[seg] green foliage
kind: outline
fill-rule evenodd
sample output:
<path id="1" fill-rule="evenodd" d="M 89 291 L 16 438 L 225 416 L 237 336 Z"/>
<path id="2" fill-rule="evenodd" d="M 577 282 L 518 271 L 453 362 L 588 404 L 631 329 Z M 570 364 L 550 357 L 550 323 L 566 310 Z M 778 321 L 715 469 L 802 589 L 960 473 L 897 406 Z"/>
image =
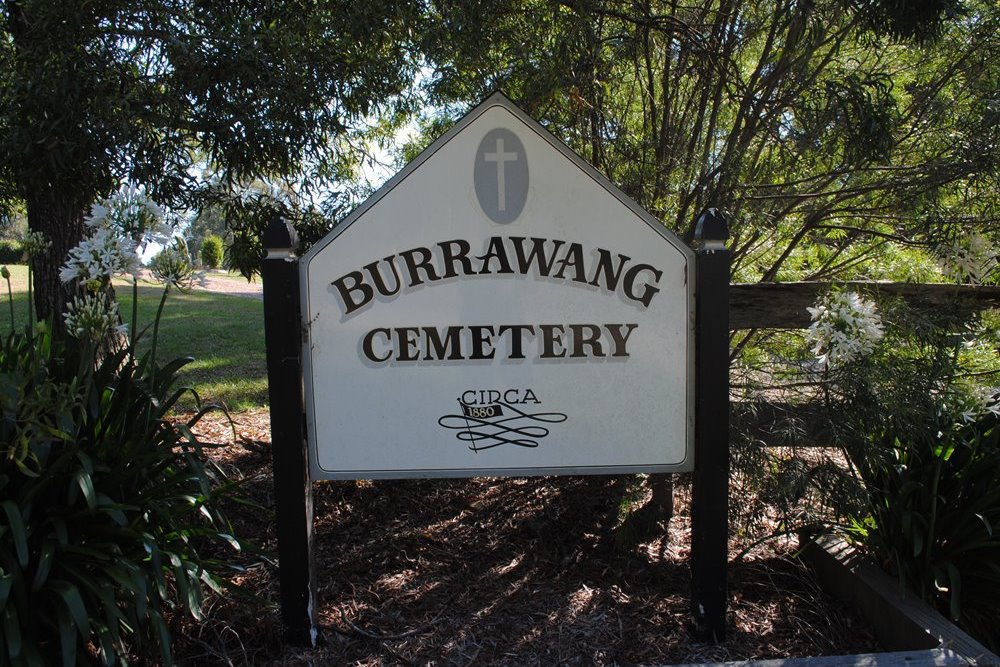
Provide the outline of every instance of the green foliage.
<path id="1" fill-rule="evenodd" d="M 184 231 L 184 235 L 192 252 L 200 254 L 202 240 L 209 235 L 213 235 L 222 239 L 224 248 L 231 240 L 231 234 L 228 233 L 225 220 L 221 211 L 218 207 L 210 205 L 204 205 L 190 221 Z"/>
<path id="2" fill-rule="evenodd" d="M 743 501 L 734 508 L 733 524 L 745 544 L 757 545 L 762 534 L 801 532 L 838 531 L 847 534 L 910 591 L 930 603 L 993 649 L 1000 646 L 995 620 L 1000 617 L 1000 433 L 1000 395 L 990 385 L 996 381 L 997 318 L 994 312 L 975 319 L 957 300 L 946 308 L 912 309 L 900 300 L 882 299 L 878 308 L 885 336 L 869 355 L 858 355 L 842 365 L 821 365 L 816 347 L 809 352 L 811 336 L 796 332 L 771 333 L 765 344 L 749 344 L 738 363 L 733 384 L 743 400 L 735 404 L 732 438 L 734 482 Z M 763 421 L 754 412 L 766 410 Z"/>
<path id="3" fill-rule="evenodd" d="M 940 438 L 925 438 L 926 430 L 878 434 L 889 442 L 880 443 L 878 453 L 857 460 L 859 473 L 869 491 L 871 515 L 856 525 L 854 532 L 868 550 L 907 586 L 996 649 L 1000 644 L 995 621 L 1000 615 L 1000 430 L 995 415 L 957 429 L 952 420 L 943 419 Z"/>
<path id="4" fill-rule="evenodd" d="M 844 4 L 865 20 L 874 32 L 904 40 L 910 39 L 920 42 L 928 42 L 940 37 L 946 23 L 965 13 L 965 9 L 961 0 L 847 0 Z"/>
<path id="5" fill-rule="evenodd" d="M 335 0 L 312 7 L 293 0 L 264 3 L 242 0 L 221 4 L 154 0 L 83 3 L 19 0 L 0 4 L 0 210 L 11 209 L 10 201 L 24 203 L 33 229 L 46 232 L 55 243 L 41 260 L 38 285 L 42 316 L 61 311 L 55 270 L 83 235 L 82 217 L 93 202 L 108 195 L 123 179 L 144 186 L 157 203 L 195 208 L 204 185 L 191 177 L 194 165 L 206 165 L 227 187 L 247 184 L 258 178 L 296 178 L 308 174 L 316 182 L 342 177 L 342 159 L 358 152 L 330 150 L 330 142 L 348 133 L 354 123 L 388 105 L 412 80 L 415 69 L 410 33 L 418 16 L 419 3 L 382 0 L 361 3 Z"/>
<path id="6" fill-rule="evenodd" d="M 852 517 L 850 532 L 890 572 L 898 576 L 903 584 L 996 649 L 1000 644 L 995 621 L 1000 615 L 1000 427 L 995 413 L 996 395 L 985 398 L 965 379 L 969 371 L 963 351 L 976 332 L 949 322 L 909 321 L 912 334 L 904 336 L 898 332 L 878 356 L 857 365 L 836 379 L 835 390 L 842 398 L 835 404 L 831 429 L 838 442 L 842 443 L 867 502 Z"/>
<path id="7" fill-rule="evenodd" d="M 203 266 L 209 269 L 218 269 L 221 265 L 223 254 L 223 246 L 222 239 L 213 234 L 203 237 L 199 254 Z"/>
<path id="8" fill-rule="evenodd" d="M 990 2 L 846 0 L 754 0 L 729 5 L 706 0 L 692 3 L 552 3 L 454 0 L 435 4 L 423 48 L 437 68 L 422 86 L 435 110 L 422 126 L 432 136 L 471 104 L 499 87 L 681 237 L 690 238 L 697 215 L 709 206 L 729 213 L 735 270 L 744 282 L 860 278 L 882 271 L 886 243 L 907 248 L 924 263 L 950 229 L 997 233 L 994 222 L 1000 210 L 1000 116 L 996 111 L 995 92 L 1000 82 L 1000 11 Z M 406 149 L 427 145 L 427 137 L 417 137 Z"/>
<path id="9" fill-rule="evenodd" d="M 272 193 L 257 191 L 249 192 L 237 197 L 221 191 L 212 193 L 212 204 L 224 211 L 227 229 L 232 236 L 232 241 L 225 251 L 224 266 L 240 273 L 249 280 L 258 272 L 265 253 L 261 240 L 264 230 L 275 217 L 291 222 L 298 234 L 300 252 L 308 248 L 327 233 L 334 225 L 333 217 L 343 210 L 337 207 L 331 212 L 323 212 L 310 205 L 300 206 L 286 198 L 276 198 Z"/>
<path id="10" fill-rule="evenodd" d="M 27 221 L 22 209 L 18 210 L 13 201 L 5 203 L 0 195 L 0 239 L 19 239 L 23 237 L 27 230 Z"/>
<path id="11" fill-rule="evenodd" d="M 822 88 L 809 91 L 799 116 L 799 136 L 802 141 L 816 141 L 821 149 L 832 154 L 841 154 L 845 164 L 863 164 L 870 161 L 887 163 L 895 145 L 894 131 L 899 118 L 898 103 L 892 93 L 892 81 L 884 73 L 874 72 L 864 78 L 845 70 L 826 80 Z"/>
<path id="12" fill-rule="evenodd" d="M 90 346 L 55 341 L 45 329 L 38 335 L 11 334 L 0 350 L 0 442 L 3 448 L 0 471 L 3 499 L 0 517 L 0 599 L 4 620 L 0 632 L 2 662 L 14 665 L 89 664 L 92 650 L 105 665 L 135 654 L 170 665 L 169 615 L 184 612 L 198 618 L 206 588 L 219 590 L 229 569 L 221 550 L 238 546 L 218 505 L 232 490 L 206 460 L 191 429 L 202 413 L 185 423 L 175 424 L 166 417 L 185 390 L 176 388 L 177 371 L 189 360 L 179 359 L 159 366 L 152 350 L 136 360 L 128 349 L 104 357 L 96 366 Z"/>
<path id="13" fill-rule="evenodd" d="M 149 185 L 160 200 L 181 194 L 186 187 L 195 146 L 228 178 L 243 183 L 261 174 L 290 174 L 312 158 L 322 159 L 328 134 L 345 130 L 349 120 L 372 111 L 376 103 L 409 83 L 405 31 L 414 17 L 415 5 L 397 2 L 333 3 L 322 11 L 305 11 L 295 2 L 258 3 L 242 1 L 219 7 L 151 0 L 138 3 L 115 2 L 81 5 L 27 0 L 5 4 L 0 62 L 0 126 L 13 130 L 4 139 L 13 147 L 58 143 L 61 150 L 41 153 L 12 150 L 3 152 L 2 173 L 26 186 L 48 177 L 53 187 L 69 188 L 86 202 L 111 190 L 118 170 L 131 169 L 135 181 Z"/>
<path id="14" fill-rule="evenodd" d="M 0 240 L 0 263 L 5 264 L 19 264 L 25 262 L 25 254 L 19 241 L 8 239 Z"/>

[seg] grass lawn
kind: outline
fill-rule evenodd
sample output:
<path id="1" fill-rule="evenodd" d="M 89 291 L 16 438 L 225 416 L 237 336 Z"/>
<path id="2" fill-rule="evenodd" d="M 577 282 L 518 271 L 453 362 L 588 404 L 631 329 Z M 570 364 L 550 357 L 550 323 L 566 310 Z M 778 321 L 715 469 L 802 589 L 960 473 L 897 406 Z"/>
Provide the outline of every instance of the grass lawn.
<path id="1" fill-rule="evenodd" d="M 164 361 L 183 356 L 192 357 L 196 360 L 186 366 L 182 375 L 183 380 L 193 386 L 203 400 L 225 404 L 229 409 L 237 411 L 267 405 L 267 390 L 263 324 L 263 304 L 260 300 L 196 291 L 187 293 L 171 290 L 165 305 L 160 326 L 158 357 Z M 152 335 L 151 327 L 163 288 L 140 281 L 138 293 L 138 329 L 150 325 L 140 344 L 140 348 L 151 343 Z M 27 271 L 25 266 L 10 266 L 16 327 L 23 327 L 27 319 Z M 116 287 L 123 319 L 130 323 L 132 308 L 131 283 L 120 282 Z M 3 297 L 0 312 L 0 333 L 10 331 L 10 315 L 7 299 Z M 0 281 L 0 289 L 6 298 L 6 284 Z M 184 407 L 193 407 L 193 401 L 187 401 Z"/>

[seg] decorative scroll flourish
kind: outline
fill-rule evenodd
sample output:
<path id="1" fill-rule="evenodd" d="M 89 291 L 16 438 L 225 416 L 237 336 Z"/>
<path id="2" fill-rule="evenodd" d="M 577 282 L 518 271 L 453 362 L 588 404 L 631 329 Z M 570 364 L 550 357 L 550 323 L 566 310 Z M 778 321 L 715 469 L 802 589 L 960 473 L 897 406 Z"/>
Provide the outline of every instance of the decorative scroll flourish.
<path id="1" fill-rule="evenodd" d="M 456 436 L 459 441 L 469 443 L 468 448 L 476 452 L 501 446 L 510 445 L 528 448 L 535 448 L 539 446 L 539 441 L 549 435 L 551 429 L 538 424 L 554 424 L 566 421 L 567 415 L 555 412 L 528 413 L 504 401 L 489 405 L 470 405 L 458 399 L 463 411 L 459 414 L 445 415 L 438 420 L 439 425 L 445 428 L 457 431 Z"/>

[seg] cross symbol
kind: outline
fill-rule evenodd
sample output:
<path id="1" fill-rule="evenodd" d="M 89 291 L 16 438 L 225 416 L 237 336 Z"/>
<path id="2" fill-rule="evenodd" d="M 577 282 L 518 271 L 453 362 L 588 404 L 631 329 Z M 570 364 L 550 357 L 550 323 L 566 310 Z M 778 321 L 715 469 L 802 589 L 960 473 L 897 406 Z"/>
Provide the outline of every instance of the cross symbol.
<path id="1" fill-rule="evenodd" d="M 484 153 L 484 161 L 497 163 L 498 211 L 506 211 L 505 180 L 505 161 L 516 161 L 519 155 L 515 152 L 504 152 L 504 141 L 501 137 L 496 140 L 496 152 Z"/>

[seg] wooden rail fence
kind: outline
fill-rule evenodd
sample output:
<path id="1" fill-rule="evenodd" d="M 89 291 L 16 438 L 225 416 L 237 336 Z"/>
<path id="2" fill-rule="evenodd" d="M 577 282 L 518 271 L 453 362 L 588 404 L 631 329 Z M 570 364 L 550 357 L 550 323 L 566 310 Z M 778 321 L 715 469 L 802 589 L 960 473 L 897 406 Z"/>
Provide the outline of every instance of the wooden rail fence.
<path id="1" fill-rule="evenodd" d="M 730 329 L 788 329 L 807 328 L 811 322 L 807 307 L 814 305 L 820 295 L 831 288 L 832 282 L 790 282 L 786 283 L 740 283 L 730 285 Z M 914 309 L 934 311 L 947 308 L 957 313 L 970 313 L 1000 305 L 1000 286 L 983 286 L 940 284 L 900 283 L 873 281 L 853 281 L 836 284 L 844 288 L 875 296 L 886 296 L 902 298 Z"/>
<path id="2" fill-rule="evenodd" d="M 809 326 L 811 318 L 806 308 L 815 304 L 820 295 L 831 288 L 833 284 L 828 282 L 731 284 L 730 289 L 730 330 L 763 329 L 803 329 Z M 749 430 L 751 437 L 772 446 L 830 446 L 831 437 L 827 430 L 828 420 L 817 405 L 766 401 L 750 403 L 733 401 L 733 427 Z M 901 298 L 918 311 L 940 312 L 945 309 L 957 316 L 967 316 L 987 308 L 1000 307 L 1000 286 L 988 286 L 852 281 L 837 285 L 872 296 L 885 296 Z"/>

